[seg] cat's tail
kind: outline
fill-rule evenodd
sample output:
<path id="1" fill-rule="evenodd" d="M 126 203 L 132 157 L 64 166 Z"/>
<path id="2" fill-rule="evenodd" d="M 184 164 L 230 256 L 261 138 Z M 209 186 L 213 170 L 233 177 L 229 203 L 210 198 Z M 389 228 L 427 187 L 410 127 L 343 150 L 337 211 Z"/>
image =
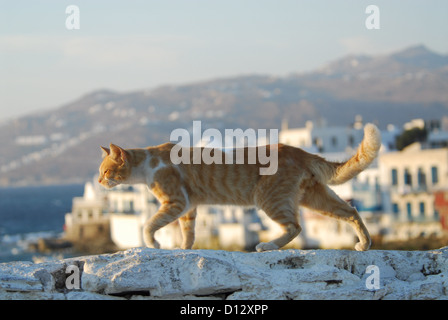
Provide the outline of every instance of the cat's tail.
<path id="1" fill-rule="evenodd" d="M 372 124 L 366 124 L 364 128 L 364 136 L 362 141 L 357 150 L 355 155 L 345 162 L 340 163 L 334 162 L 327 162 L 324 166 L 328 167 L 322 172 L 326 172 L 323 177 L 327 184 L 334 185 L 341 184 L 353 178 L 369 166 L 377 156 L 381 145 L 381 136 L 380 132 L 376 126 Z"/>

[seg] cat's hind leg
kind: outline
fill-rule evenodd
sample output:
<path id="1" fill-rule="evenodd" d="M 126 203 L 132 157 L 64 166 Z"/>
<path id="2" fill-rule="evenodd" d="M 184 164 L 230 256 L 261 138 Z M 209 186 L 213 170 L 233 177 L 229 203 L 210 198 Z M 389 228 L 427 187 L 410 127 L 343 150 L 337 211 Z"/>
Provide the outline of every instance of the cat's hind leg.
<path id="1" fill-rule="evenodd" d="M 369 233 L 356 209 L 352 207 L 346 202 L 337 196 L 335 192 L 325 185 L 317 184 L 311 188 L 314 190 L 309 190 L 305 194 L 301 205 L 317 211 L 322 214 L 349 223 L 354 229 L 360 241 L 355 246 L 356 251 L 365 251 L 369 249 L 371 244 L 371 241 Z"/>
<path id="2" fill-rule="evenodd" d="M 181 247 L 183 249 L 191 249 L 194 243 L 195 237 L 195 230 L 194 232 L 196 216 L 197 213 L 196 208 L 192 208 L 184 215 L 179 219 L 182 234 L 183 240 Z"/>
<path id="3" fill-rule="evenodd" d="M 273 178 L 266 176 L 265 180 L 259 185 L 255 195 L 255 202 L 256 206 L 264 211 L 270 218 L 281 226 L 283 233 L 277 238 L 271 241 L 259 243 L 256 247 L 257 252 L 272 250 L 276 250 L 286 245 L 299 235 L 302 230 L 298 222 L 298 214 L 299 204 L 303 195 L 303 191 L 300 187 L 303 180 L 297 180 L 293 186 L 289 181 L 279 181 Z"/>
<path id="4" fill-rule="evenodd" d="M 281 236 L 269 242 L 261 242 L 256 246 L 256 250 L 259 252 L 271 250 L 276 250 L 284 246 L 297 237 L 302 230 L 298 222 L 298 218 L 297 214 L 298 208 L 294 208 L 292 205 L 284 204 L 271 205 L 265 204 L 262 208 L 265 212 L 271 219 L 279 224 L 282 228 L 283 232 Z"/>
<path id="5" fill-rule="evenodd" d="M 263 242 L 259 243 L 256 247 L 256 250 L 259 252 L 272 250 L 276 250 L 284 246 L 290 242 L 297 236 L 298 236 L 301 231 L 301 227 L 297 224 L 288 224 L 286 225 L 282 225 L 282 229 L 284 230 L 283 234 L 278 238 L 269 242 Z"/>

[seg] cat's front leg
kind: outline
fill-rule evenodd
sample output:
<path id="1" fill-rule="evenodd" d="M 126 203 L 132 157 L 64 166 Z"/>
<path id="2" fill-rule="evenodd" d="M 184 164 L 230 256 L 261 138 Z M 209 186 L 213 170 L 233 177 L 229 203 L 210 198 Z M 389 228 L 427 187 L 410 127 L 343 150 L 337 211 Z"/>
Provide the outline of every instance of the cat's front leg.
<path id="1" fill-rule="evenodd" d="M 178 201 L 173 201 L 171 202 L 166 202 L 162 204 L 157 213 L 149 219 L 145 224 L 143 229 L 143 233 L 144 241 L 146 246 L 152 248 L 160 248 L 159 244 L 155 238 L 155 233 L 156 231 L 174 221 L 180 217 L 185 213 L 185 203 Z"/>
<path id="2" fill-rule="evenodd" d="M 154 234 L 154 232 L 152 232 L 145 226 L 143 230 L 143 236 L 145 245 L 149 248 L 153 248 L 158 249 L 160 248 L 160 246 L 159 242 L 155 239 Z"/>
<path id="3" fill-rule="evenodd" d="M 195 225 L 196 215 L 197 213 L 196 208 L 192 208 L 183 216 L 179 219 L 183 241 L 181 247 L 183 249 L 191 249 L 194 243 L 195 237 L 195 229 L 194 231 Z"/>

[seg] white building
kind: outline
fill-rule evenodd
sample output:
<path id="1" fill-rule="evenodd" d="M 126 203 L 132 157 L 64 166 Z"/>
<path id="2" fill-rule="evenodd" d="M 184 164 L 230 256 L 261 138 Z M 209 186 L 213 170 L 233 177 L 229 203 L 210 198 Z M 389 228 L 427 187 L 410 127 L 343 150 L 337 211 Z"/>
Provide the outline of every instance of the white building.
<path id="1" fill-rule="evenodd" d="M 382 188 L 388 191 L 390 195 L 390 206 L 386 210 L 392 214 L 394 224 L 389 238 L 403 240 L 414 237 L 432 235 L 440 235 L 442 231 L 439 217 L 434 205 L 434 192 L 448 187 L 448 148 L 424 149 L 420 143 L 415 143 L 398 152 L 392 152 L 381 155 L 379 159 Z"/>
<path id="2" fill-rule="evenodd" d="M 90 241 L 98 236 L 102 236 L 108 238 L 109 230 L 109 218 L 108 214 L 104 209 L 107 204 L 105 197 L 97 196 L 94 186 L 91 182 L 85 184 L 83 197 L 75 197 L 72 202 L 72 212 L 65 215 L 65 234 L 67 239 L 71 241 L 78 242 Z"/>
<path id="3" fill-rule="evenodd" d="M 219 248 L 228 249 L 242 249 L 253 250 L 256 245 L 260 242 L 259 237 L 259 232 L 265 229 L 255 208 L 251 207 L 229 206 L 208 206 L 199 206 L 196 227 L 196 243 L 201 247 L 208 247 L 205 242 L 209 242 L 212 237 L 217 237 L 217 244 Z"/>
<path id="4" fill-rule="evenodd" d="M 400 221 L 435 220 L 439 218 L 435 216 L 433 191 L 443 188 L 448 186 L 448 148 L 430 149 L 423 149 L 421 143 L 415 143 L 405 148 L 403 151 L 392 152 L 381 155 L 380 160 L 380 171 L 383 188 L 388 188 L 391 194 L 391 211 Z"/>
<path id="5" fill-rule="evenodd" d="M 148 191 L 146 186 L 142 185 L 135 185 L 131 186 L 121 185 L 112 189 L 103 191 L 108 200 L 108 211 L 110 215 L 110 225 L 112 241 L 121 249 L 144 246 L 143 237 L 143 226 L 147 219 L 157 212 L 159 206 L 153 195 Z M 172 240 L 174 237 L 170 235 L 173 233 L 174 226 L 168 226 L 165 230 L 158 235 L 168 248 L 176 247 Z"/>
<path id="6" fill-rule="evenodd" d="M 436 130 L 438 131 L 433 131 L 429 133 L 428 138 L 428 145 L 432 148 L 444 148 L 448 147 L 448 131 L 442 131 Z"/>
<path id="7" fill-rule="evenodd" d="M 316 124 L 311 121 L 307 121 L 304 128 L 289 129 L 287 123 L 283 122 L 281 131 L 279 134 L 279 142 L 289 145 L 301 148 L 310 152 L 322 153 L 349 152 L 357 147 L 362 140 L 363 136 L 363 131 L 362 120 L 359 116 L 353 127 L 328 127 L 324 120 Z"/>
<path id="8" fill-rule="evenodd" d="M 77 197 L 73 199 L 73 205 L 72 212 L 65 214 L 65 229 L 66 237 L 71 241 L 75 243 L 83 243 L 96 240 L 105 242 L 111 240 L 119 249 L 141 246 L 143 245 L 142 227 L 147 218 L 157 211 L 158 205 L 152 195 L 147 191 L 145 186 L 119 186 L 110 190 L 106 190 L 95 183 L 87 182 L 85 188 L 83 197 Z M 169 246 L 173 237 L 169 236 L 166 242 Z M 159 236 L 164 237 L 164 231 Z M 169 227 L 165 232 L 169 232 Z"/>

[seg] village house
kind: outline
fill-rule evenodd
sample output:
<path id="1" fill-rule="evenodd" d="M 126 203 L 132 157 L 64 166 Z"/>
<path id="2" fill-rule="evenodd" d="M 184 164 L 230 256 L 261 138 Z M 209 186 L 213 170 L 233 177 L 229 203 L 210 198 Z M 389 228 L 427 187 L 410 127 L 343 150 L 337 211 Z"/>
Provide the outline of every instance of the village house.
<path id="1" fill-rule="evenodd" d="M 435 192 L 448 186 L 448 148 L 426 149 L 419 143 L 414 143 L 403 150 L 383 154 L 379 157 L 380 177 L 383 189 L 388 190 L 390 196 L 389 205 L 384 209 L 392 214 L 394 224 L 390 237 L 403 240 L 423 235 L 437 235 L 442 232 L 439 214 L 435 207 Z"/>
<path id="2" fill-rule="evenodd" d="M 110 234 L 110 217 L 108 213 L 105 209 L 107 206 L 107 200 L 104 196 L 97 193 L 92 182 L 86 182 L 83 197 L 75 197 L 72 201 L 72 211 L 66 214 L 64 227 L 65 235 L 65 239 L 72 243 L 81 250 L 93 248 L 95 246 L 109 247 L 111 245 Z"/>

